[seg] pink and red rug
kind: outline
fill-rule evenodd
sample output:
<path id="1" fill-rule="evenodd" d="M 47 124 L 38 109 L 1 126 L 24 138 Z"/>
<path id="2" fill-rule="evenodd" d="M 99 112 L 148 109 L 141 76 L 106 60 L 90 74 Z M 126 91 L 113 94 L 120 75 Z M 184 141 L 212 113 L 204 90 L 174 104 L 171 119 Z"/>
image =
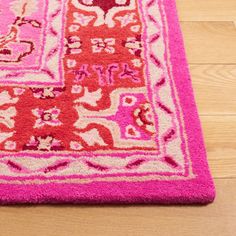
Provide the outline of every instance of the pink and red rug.
<path id="1" fill-rule="evenodd" d="M 0 203 L 49 203 L 62 202 L 85 203 L 154 203 L 173 204 L 208 203 L 214 200 L 214 186 L 209 172 L 199 120 L 195 104 L 177 16 L 174 0 L 13 0 L 0 0 L 0 166 Z"/>

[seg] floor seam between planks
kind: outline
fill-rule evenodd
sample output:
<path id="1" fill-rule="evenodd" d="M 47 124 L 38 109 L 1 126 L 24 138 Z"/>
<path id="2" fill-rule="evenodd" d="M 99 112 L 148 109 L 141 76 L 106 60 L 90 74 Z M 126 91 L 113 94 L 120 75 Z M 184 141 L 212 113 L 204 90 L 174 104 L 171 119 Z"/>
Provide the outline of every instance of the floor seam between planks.
<path id="1" fill-rule="evenodd" d="M 213 177 L 213 180 L 236 180 L 236 177 Z"/>
<path id="2" fill-rule="evenodd" d="M 208 63 L 189 63 L 189 65 L 217 65 L 215 66 L 220 65 L 235 65 L 236 67 L 236 63 L 212 63 L 206 62 Z"/>
<path id="3" fill-rule="evenodd" d="M 211 23 L 214 22 L 219 23 L 226 22 L 227 23 L 232 22 L 230 23 L 235 24 L 235 21 L 233 20 L 182 20 L 178 21 L 181 23 L 184 22 L 182 23 L 188 22 L 192 23 L 190 22 L 202 23 L 200 22 L 204 23 L 203 22 L 209 23 L 207 22 Z"/>
<path id="4" fill-rule="evenodd" d="M 219 113 L 213 114 L 215 113 L 209 114 L 198 112 L 200 117 L 236 117 L 236 113 Z"/>

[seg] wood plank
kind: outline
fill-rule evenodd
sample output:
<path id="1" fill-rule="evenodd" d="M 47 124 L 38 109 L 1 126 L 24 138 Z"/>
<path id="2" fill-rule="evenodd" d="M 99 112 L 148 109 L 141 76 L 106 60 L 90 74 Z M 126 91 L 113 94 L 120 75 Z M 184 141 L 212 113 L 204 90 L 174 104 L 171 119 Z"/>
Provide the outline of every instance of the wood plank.
<path id="1" fill-rule="evenodd" d="M 229 64 L 236 63 L 236 28 L 233 22 L 182 22 L 181 27 L 183 32 L 186 49 L 188 59 L 189 63 L 220 64 Z"/>
<path id="2" fill-rule="evenodd" d="M 232 114 L 236 114 L 236 65 L 190 65 L 190 69 L 191 73 L 193 86 L 199 111 L 200 114 L 211 115 L 221 114 L 223 115 Z"/>
<path id="3" fill-rule="evenodd" d="M 32 207 L 28 206 L 18 207 L 0 207 L 0 228 L 2 235 L 13 236 L 19 235 L 30 236 L 60 236 L 64 235 L 75 236 L 81 235 L 92 236 L 151 236 L 162 235 L 169 236 L 173 235 L 190 236 L 196 236 L 203 235 L 214 236 L 218 235 L 223 236 L 233 236 L 236 230 L 236 180 L 216 180 L 217 198 L 215 203 L 207 206 L 198 207 L 194 206 L 183 207 L 145 206 L 119 206 L 115 207 L 109 206 L 48 206 L 40 206 Z"/>
<path id="4" fill-rule="evenodd" d="M 233 151 L 227 151 L 227 152 L 226 156 L 221 149 L 221 152 L 218 148 L 218 151 L 215 151 L 215 155 L 217 156 L 212 157 L 212 154 L 207 154 L 210 155 L 209 159 L 209 163 L 212 175 L 214 176 L 214 179 L 219 179 L 226 178 L 224 179 L 231 178 L 236 178 L 236 157 L 235 159 L 236 154 L 235 150 Z M 234 157 L 231 156 L 235 155 L 234 156 Z"/>
<path id="5" fill-rule="evenodd" d="M 216 178 L 236 178 L 236 116 L 201 116 L 202 125 L 204 134 L 207 151 L 209 164 L 213 175 Z"/>
<path id="6" fill-rule="evenodd" d="M 224 0 L 226 1 L 218 0 L 185 0 L 176 0 L 180 18 L 180 20 L 185 21 L 236 21 L 236 1 L 234 0 Z"/>

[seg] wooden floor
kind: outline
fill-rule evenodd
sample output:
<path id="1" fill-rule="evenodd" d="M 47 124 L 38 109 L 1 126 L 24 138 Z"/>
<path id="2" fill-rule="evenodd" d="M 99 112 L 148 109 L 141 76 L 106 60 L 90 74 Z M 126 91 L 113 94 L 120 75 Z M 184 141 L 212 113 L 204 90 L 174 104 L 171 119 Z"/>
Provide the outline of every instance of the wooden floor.
<path id="1" fill-rule="evenodd" d="M 196 98 L 203 126 L 210 166 L 215 180 L 217 191 L 217 198 L 214 204 L 202 207 L 173 207 L 151 206 L 111 207 L 63 206 L 32 206 L 10 207 L 0 207 L 0 236 L 91 236 L 152 236 L 160 235 L 167 236 L 171 235 L 180 236 L 236 236 L 236 0 L 177 0 L 178 8 L 188 56 Z"/>

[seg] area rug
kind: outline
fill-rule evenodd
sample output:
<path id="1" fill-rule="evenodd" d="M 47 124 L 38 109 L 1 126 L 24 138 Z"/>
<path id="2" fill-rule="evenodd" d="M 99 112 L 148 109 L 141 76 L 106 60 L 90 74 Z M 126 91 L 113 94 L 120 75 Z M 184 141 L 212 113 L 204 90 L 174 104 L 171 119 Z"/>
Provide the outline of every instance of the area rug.
<path id="1" fill-rule="evenodd" d="M 194 99 L 174 0 L 12 0 L 6 1 L 0 0 L 0 198 L 0 204 L 17 203 L 146 203 L 175 204 L 208 203 L 213 201 L 215 193 L 212 179 L 208 167 L 199 119 Z"/>

